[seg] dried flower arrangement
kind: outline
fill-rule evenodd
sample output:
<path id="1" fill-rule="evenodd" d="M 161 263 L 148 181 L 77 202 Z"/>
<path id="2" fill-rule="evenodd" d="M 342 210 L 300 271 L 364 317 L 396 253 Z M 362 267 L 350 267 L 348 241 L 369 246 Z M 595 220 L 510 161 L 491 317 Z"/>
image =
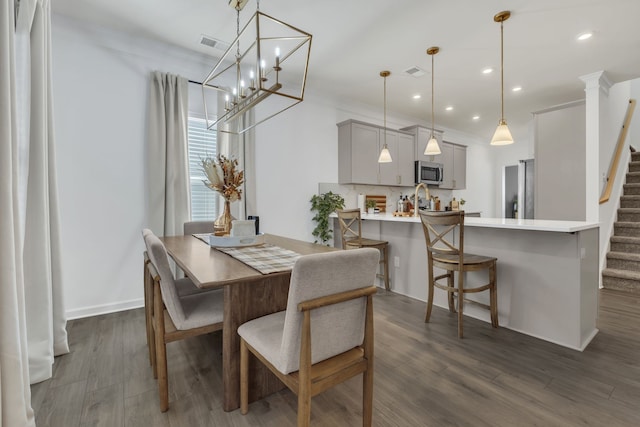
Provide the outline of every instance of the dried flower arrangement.
<path id="1" fill-rule="evenodd" d="M 244 181 L 244 172 L 236 170 L 238 163 L 237 159 L 230 159 L 220 153 L 216 158 L 205 158 L 201 160 L 202 169 L 207 178 L 203 183 L 209 188 L 220 193 L 225 200 L 230 202 L 238 200 L 241 200 L 242 191 L 241 186 Z"/>

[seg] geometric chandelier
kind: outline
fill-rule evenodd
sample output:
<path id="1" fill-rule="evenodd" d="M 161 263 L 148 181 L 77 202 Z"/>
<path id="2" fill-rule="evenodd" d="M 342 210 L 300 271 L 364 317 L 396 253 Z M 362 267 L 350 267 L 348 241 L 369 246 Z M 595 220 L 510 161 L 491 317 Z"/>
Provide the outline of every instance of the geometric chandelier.
<path id="1" fill-rule="evenodd" d="M 222 131 L 237 134 L 241 134 L 250 129 L 303 101 L 307 74 L 312 35 L 275 18 L 260 12 L 258 0 L 256 12 L 242 29 L 240 29 L 240 12 L 248 0 L 229 0 L 229 5 L 237 11 L 237 36 L 202 83 L 205 113 L 208 130 L 221 123 L 226 125 Z M 224 107 L 219 109 L 215 121 L 210 121 L 207 112 L 207 103 L 206 90 L 224 91 Z M 254 116 L 250 123 L 243 119 L 243 114 L 252 110 Z"/>

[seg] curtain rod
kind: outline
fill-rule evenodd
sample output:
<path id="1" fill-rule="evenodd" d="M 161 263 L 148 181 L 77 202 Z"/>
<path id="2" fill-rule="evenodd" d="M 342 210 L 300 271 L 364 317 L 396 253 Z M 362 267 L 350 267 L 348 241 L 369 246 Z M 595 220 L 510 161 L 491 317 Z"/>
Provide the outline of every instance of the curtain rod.
<path id="1" fill-rule="evenodd" d="M 191 83 L 199 85 L 203 85 L 201 84 L 203 83 L 192 80 L 189 79 L 188 82 Z"/>

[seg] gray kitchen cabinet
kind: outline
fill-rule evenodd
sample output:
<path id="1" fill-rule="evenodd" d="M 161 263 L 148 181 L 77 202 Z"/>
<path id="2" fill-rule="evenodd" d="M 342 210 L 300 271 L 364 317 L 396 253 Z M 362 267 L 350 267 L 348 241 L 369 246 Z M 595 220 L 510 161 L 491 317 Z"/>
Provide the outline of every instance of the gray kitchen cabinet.
<path id="1" fill-rule="evenodd" d="M 462 189 L 466 188 L 466 146 L 451 143 L 443 141 L 441 145 L 443 169 L 443 180 L 439 187 L 442 189 Z"/>
<path id="2" fill-rule="evenodd" d="M 338 183 L 343 184 L 364 184 L 398 186 L 403 185 L 413 185 L 413 136 L 407 133 L 386 129 L 386 141 L 393 161 L 389 163 L 378 163 L 378 158 L 385 141 L 383 127 L 378 126 L 352 120 L 338 123 Z"/>
<path id="3" fill-rule="evenodd" d="M 408 132 L 414 135 L 414 160 L 443 163 L 443 155 L 423 155 L 431 135 L 431 129 L 423 126 L 415 125 L 399 129 L 402 131 Z M 443 131 L 435 129 L 434 134 L 442 151 Z"/>

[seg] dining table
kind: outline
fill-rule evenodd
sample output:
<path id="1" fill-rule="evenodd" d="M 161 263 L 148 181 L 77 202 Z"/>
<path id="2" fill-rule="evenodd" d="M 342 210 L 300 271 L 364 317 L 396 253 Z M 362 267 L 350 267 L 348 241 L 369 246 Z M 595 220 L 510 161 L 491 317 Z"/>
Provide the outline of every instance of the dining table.
<path id="1" fill-rule="evenodd" d="M 185 274 L 199 288 L 208 289 L 223 288 L 224 306 L 222 340 L 222 355 L 223 407 L 224 411 L 231 411 L 240 407 L 240 338 L 237 332 L 239 326 L 250 320 L 286 309 L 291 273 L 291 269 L 265 274 L 224 252 L 224 248 L 216 249 L 194 235 L 180 235 L 161 238 L 170 256 Z M 269 370 L 252 357 L 250 361 L 249 401 L 258 400 L 285 387 Z M 264 244 L 304 255 L 333 251 L 339 249 L 271 234 L 264 234 Z"/>

